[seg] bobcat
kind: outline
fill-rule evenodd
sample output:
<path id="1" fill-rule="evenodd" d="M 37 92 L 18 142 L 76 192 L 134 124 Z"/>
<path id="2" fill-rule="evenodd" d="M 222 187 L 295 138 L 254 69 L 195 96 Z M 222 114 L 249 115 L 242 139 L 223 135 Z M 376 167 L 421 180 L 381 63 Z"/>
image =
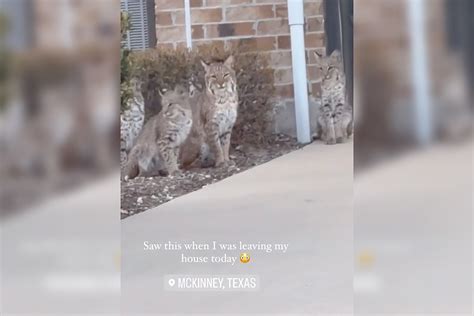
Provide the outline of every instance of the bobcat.
<path id="1" fill-rule="evenodd" d="M 167 175 L 179 171 L 178 163 L 179 149 L 187 138 L 190 132 L 192 124 L 192 113 L 189 101 L 189 95 L 186 89 L 181 86 L 177 86 L 174 90 L 167 91 L 164 94 L 160 93 L 161 97 L 162 110 L 156 115 L 150 118 L 145 125 L 129 155 L 128 160 L 124 169 L 125 180 L 131 179 L 137 176 L 144 176 Z"/>
<path id="2" fill-rule="evenodd" d="M 324 57 L 315 51 L 316 62 L 322 74 L 321 95 L 321 104 L 317 123 L 318 123 L 317 133 L 312 137 L 320 138 L 328 144 L 342 143 L 346 139 L 352 134 L 352 107 L 348 104 L 346 99 L 345 78 L 343 67 L 342 58 L 340 52 L 336 50 L 330 56 Z"/>
<path id="3" fill-rule="evenodd" d="M 131 149 L 143 126 L 144 122 L 144 100 L 139 83 L 138 79 L 132 79 L 133 98 L 129 102 L 129 109 L 125 110 L 120 116 L 120 123 L 121 149 L 125 150 L 128 153 Z"/>
<path id="4" fill-rule="evenodd" d="M 209 164 L 219 167 L 230 162 L 229 153 L 231 133 L 237 117 L 238 105 L 237 83 L 235 71 L 233 70 L 234 56 L 230 56 L 223 62 L 214 62 L 210 64 L 201 61 L 203 67 L 205 71 L 205 90 L 201 93 L 196 93 L 193 104 L 194 108 L 193 111 L 194 119 L 193 130 L 188 140 L 183 146 L 183 153 L 181 160 L 185 166 L 196 162 L 196 158 L 200 157 L 200 163 L 203 168 L 206 160 Z"/>

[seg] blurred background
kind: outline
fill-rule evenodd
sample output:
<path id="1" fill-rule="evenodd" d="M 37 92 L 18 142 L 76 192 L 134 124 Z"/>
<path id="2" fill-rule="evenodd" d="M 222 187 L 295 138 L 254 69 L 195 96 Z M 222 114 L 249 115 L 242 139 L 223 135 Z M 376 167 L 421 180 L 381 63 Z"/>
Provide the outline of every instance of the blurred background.
<path id="1" fill-rule="evenodd" d="M 1 191 L 0 199 L 2 207 L 6 210 L 17 209 L 53 192 L 66 190 L 104 174 L 117 166 L 118 131 L 119 127 L 118 108 L 119 43 L 120 37 L 118 14 L 119 8 L 115 1 L 19 0 L 5 0 L 1 2 L 0 29 L 2 44 L 0 110 Z"/>
<path id="2" fill-rule="evenodd" d="M 356 101 L 355 105 L 356 117 L 355 158 L 356 173 L 373 165 L 377 162 L 422 145 L 427 145 L 439 142 L 454 143 L 469 138 L 473 107 L 472 98 L 474 71 L 472 32 L 473 2 L 468 0 L 417 0 L 413 1 L 397 0 L 356 0 L 354 3 L 356 12 L 354 26 L 354 65 Z"/>
<path id="3" fill-rule="evenodd" d="M 20 313 L 35 314 L 72 313 L 91 314 L 103 313 L 118 314 L 119 308 L 120 280 L 119 171 L 119 123 L 120 3 L 113 0 L 1 0 L 0 5 L 0 159 L 1 257 L 1 313 L 5 315 Z"/>
<path id="4" fill-rule="evenodd" d="M 354 310 L 356 314 L 447 314 L 471 315 L 472 301 L 472 174 L 473 50 L 472 32 L 473 28 L 474 2 L 469 0 L 354 0 L 354 94 L 355 104 L 354 171 Z"/>

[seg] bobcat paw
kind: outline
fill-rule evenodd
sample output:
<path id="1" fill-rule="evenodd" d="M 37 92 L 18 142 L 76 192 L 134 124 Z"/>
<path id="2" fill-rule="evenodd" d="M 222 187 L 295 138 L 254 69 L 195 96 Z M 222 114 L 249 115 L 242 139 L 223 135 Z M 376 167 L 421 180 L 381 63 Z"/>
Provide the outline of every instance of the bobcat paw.
<path id="1" fill-rule="evenodd" d="M 339 137 L 336 139 L 336 143 L 343 143 L 344 142 L 344 138 L 343 137 Z"/>
<path id="2" fill-rule="evenodd" d="M 169 174 L 170 173 L 166 170 L 159 170 L 158 173 L 160 176 L 167 177 Z"/>
<path id="3" fill-rule="evenodd" d="M 222 167 L 226 165 L 226 162 L 222 160 L 223 161 L 217 161 L 215 165 L 217 168 Z"/>
<path id="4" fill-rule="evenodd" d="M 182 175 L 183 174 L 182 170 L 178 169 L 175 170 L 169 173 L 169 175 L 176 176 Z"/>
<path id="5" fill-rule="evenodd" d="M 326 141 L 327 146 L 328 145 L 332 145 L 336 144 L 336 140 L 334 139 L 330 139 Z"/>

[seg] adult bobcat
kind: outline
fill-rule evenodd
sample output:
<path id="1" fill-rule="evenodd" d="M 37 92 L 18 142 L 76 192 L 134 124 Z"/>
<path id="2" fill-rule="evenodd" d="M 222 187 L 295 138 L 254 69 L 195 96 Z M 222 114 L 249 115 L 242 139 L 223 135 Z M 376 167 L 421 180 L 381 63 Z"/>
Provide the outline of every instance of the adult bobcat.
<path id="1" fill-rule="evenodd" d="M 316 63 L 322 73 L 321 96 L 321 101 L 318 119 L 318 128 L 314 138 L 320 138 L 328 144 L 342 143 L 346 139 L 352 134 L 352 107 L 347 103 L 345 81 L 345 76 L 343 66 L 342 57 L 339 51 L 335 50 L 330 56 L 324 57 L 315 51 Z"/>
<path id="2" fill-rule="evenodd" d="M 197 93 L 193 100 L 193 115 L 194 123 L 191 135 L 183 145 L 181 160 L 184 166 L 188 166 L 196 162 L 196 158 L 200 157 L 200 164 L 202 167 L 206 160 L 218 167 L 227 164 L 230 160 L 229 153 L 231 133 L 237 117 L 238 105 L 237 82 L 235 71 L 233 70 L 234 56 L 230 56 L 223 62 L 215 62 L 208 64 L 202 61 L 202 65 L 205 70 L 205 90 L 201 93 Z"/>
<path id="3" fill-rule="evenodd" d="M 178 164 L 179 148 L 187 138 L 190 132 L 192 124 L 192 112 L 190 107 L 188 91 L 181 86 L 177 86 L 174 90 L 168 91 L 161 95 L 162 110 L 156 115 L 150 118 L 145 125 L 129 155 L 124 172 L 125 179 L 131 179 L 139 175 L 144 176 L 165 175 L 173 173 L 179 170 Z"/>

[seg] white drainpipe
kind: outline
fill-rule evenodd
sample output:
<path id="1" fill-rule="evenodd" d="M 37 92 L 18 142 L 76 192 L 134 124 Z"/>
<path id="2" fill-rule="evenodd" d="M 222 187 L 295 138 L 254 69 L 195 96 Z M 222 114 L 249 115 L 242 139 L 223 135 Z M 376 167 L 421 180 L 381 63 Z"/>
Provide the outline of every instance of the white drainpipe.
<path id="1" fill-rule="evenodd" d="M 289 22 L 291 38 L 292 62 L 293 82 L 294 88 L 295 110 L 297 133 L 297 139 L 299 143 L 308 143 L 311 141 L 310 132 L 309 110 L 308 103 L 307 77 L 304 34 L 304 9 L 303 0 L 287 0 Z"/>
<path id="2" fill-rule="evenodd" d="M 190 4 L 190 0 L 184 0 L 185 22 L 185 28 L 186 42 L 186 46 L 188 49 L 192 49 L 192 39 L 191 20 L 191 15 Z"/>
<path id="3" fill-rule="evenodd" d="M 412 82 L 414 89 L 415 113 L 415 118 L 414 123 L 416 127 L 417 139 L 420 144 L 425 145 L 429 143 L 432 139 L 433 133 L 431 103 L 429 87 L 430 83 L 428 69 L 428 57 L 426 45 L 425 18 L 424 12 L 425 8 L 423 6 L 424 0 L 407 0 L 407 2 L 410 31 Z"/>

